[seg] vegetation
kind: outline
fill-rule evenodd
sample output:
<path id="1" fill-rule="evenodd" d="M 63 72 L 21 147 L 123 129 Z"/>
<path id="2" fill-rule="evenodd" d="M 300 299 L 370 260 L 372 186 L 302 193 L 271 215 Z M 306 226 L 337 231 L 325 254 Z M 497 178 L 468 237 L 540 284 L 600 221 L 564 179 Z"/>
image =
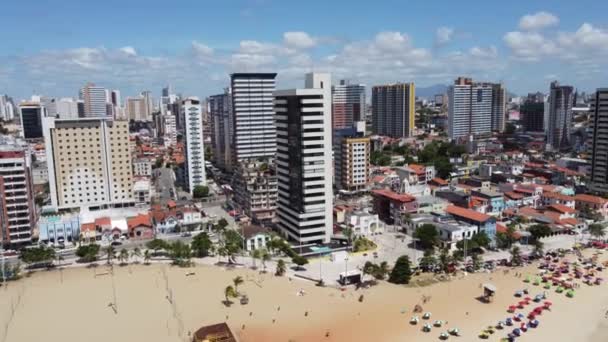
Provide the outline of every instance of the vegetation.
<path id="1" fill-rule="evenodd" d="M 131 253 L 131 257 L 135 259 L 135 258 L 139 258 L 142 257 L 142 253 L 139 247 L 136 247 Z M 138 261 L 135 262 L 138 263 Z"/>
<path id="2" fill-rule="evenodd" d="M 422 248 L 426 250 L 431 249 L 438 245 L 439 241 L 439 234 L 434 224 L 424 224 L 416 229 L 414 233 L 414 238 L 418 239 L 418 242 Z"/>
<path id="3" fill-rule="evenodd" d="M 391 161 L 391 158 L 389 154 L 385 152 L 381 151 L 375 151 L 371 153 L 370 158 L 370 163 L 377 166 L 386 166 L 390 165 Z"/>
<path id="4" fill-rule="evenodd" d="M 93 262 L 97 261 L 97 255 L 99 254 L 100 250 L 100 246 L 96 244 L 91 244 L 87 245 L 82 245 L 77 248 L 76 253 L 75 253 L 78 258 L 79 256 L 78 262 L 87 263 Z"/>
<path id="5" fill-rule="evenodd" d="M 182 267 L 189 267 L 191 264 L 192 251 L 189 245 L 184 243 L 180 241 L 175 241 L 169 245 L 168 252 L 173 264 Z"/>
<path id="6" fill-rule="evenodd" d="M 420 260 L 419 263 L 419 267 L 425 272 L 433 271 L 437 265 L 438 261 L 434 254 L 434 250 L 432 249 L 426 249 L 423 256 Z"/>
<path id="7" fill-rule="evenodd" d="M 548 236 L 552 233 L 552 232 L 549 226 L 542 224 L 535 224 L 528 228 L 528 230 L 534 240 L 537 240 L 543 237 Z"/>
<path id="8" fill-rule="evenodd" d="M 221 233 L 219 245 L 217 249 L 220 256 L 228 256 L 228 263 L 235 263 L 235 256 L 238 252 L 242 250 L 243 243 L 243 239 L 239 233 L 234 230 L 226 229 Z"/>
<path id="9" fill-rule="evenodd" d="M 369 261 L 367 261 L 364 265 L 363 269 L 363 273 L 369 275 L 373 276 L 376 280 L 383 280 L 389 272 L 389 270 L 388 263 L 385 261 L 379 264 L 375 264 Z"/>
<path id="10" fill-rule="evenodd" d="M 417 153 L 418 162 L 428 165 L 434 165 L 436 169 L 438 178 L 449 178 L 450 174 L 453 170 L 453 166 L 449 159 L 453 157 L 462 157 L 466 152 L 464 145 L 457 145 L 445 142 L 435 141 L 427 145 Z"/>
<path id="11" fill-rule="evenodd" d="M 238 296 L 238 294 L 232 285 L 228 285 L 224 290 L 225 301 L 224 302 L 225 305 L 228 306 L 232 304 L 232 301 L 229 299 L 237 298 Z"/>
<path id="12" fill-rule="evenodd" d="M 192 251 L 194 256 L 200 258 L 206 257 L 210 255 L 210 254 L 213 249 L 213 244 L 206 232 L 202 232 L 194 237 L 191 244 Z"/>
<path id="13" fill-rule="evenodd" d="M 484 231 L 480 231 L 479 233 L 475 234 L 469 239 L 466 240 L 466 251 L 468 253 L 476 252 L 478 253 L 482 252 L 482 248 L 487 248 L 491 242 L 491 240 Z M 465 249 L 465 241 L 463 240 L 457 242 L 456 246 L 461 254 L 465 252 L 464 247 Z"/>
<path id="14" fill-rule="evenodd" d="M 605 231 L 605 226 L 602 224 L 594 223 L 596 224 L 591 224 L 588 229 L 589 229 L 589 231 L 590 235 L 597 239 L 599 239 L 605 236 L 606 232 Z"/>
<path id="15" fill-rule="evenodd" d="M 515 266 L 519 266 L 522 265 L 522 259 L 520 247 L 516 246 L 512 248 L 510 252 L 511 254 L 511 264 Z"/>
<path id="16" fill-rule="evenodd" d="M 158 254 L 158 251 L 163 250 L 168 250 L 169 246 L 167 242 L 163 240 L 159 239 L 154 239 L 146 243 L 146 247 L 154 251 L 154 254 Z"/>
<path id="17" fill-rule="evenodd" d="M 121 249 L 118 255 L 118 260 L 119 260 L 121 265 L 126 265 L 128 262 L 130 256 L 128 250 L 126 249 Z"/>
<path id="18" fill-rule="evenodd" d="M 411 278 L 412 274 L 409 257 L 407 255 L 403 255 L 398 258 L 390 274 L 388 281 L 395 284 L 408 284 Z"/>
<path id="19" fill-rule="evenodd" d="M 292 263 L 296 264 L 297 265 L 297 269 L 301 269 L 304 265 L 308 264 L 308 259 L 299 255 L 294 255 L 292 258 Z"/>
<path id="20" fill-rule="evenodd" d="M 115 248 L 111 245 L 107 247 L 106 246 L 105 251 L 107 259 L 107 264 L 111 264 L 113 259 L 115 258 Z"/>
<path id="21" fill-rule="evenodd" d="M 376 248 L 377 246 L 374 242 L 368 239 L 363 237 L 359 237 L 354 241 L 353 250 L 355 252 L 362 252 L 372 250 Z"/>
<path id="22" fill-rule="evenodd" d="M 263 268 L 263 271 L 266 272 L 266 268 L 267 268 L 266 262 L 270 261 L 271 259 L 271 257 L 269 253 L 266 249 L 263 249 L 260 251 Z"/>
<path id="23" fill-rule="evenodd" d="M 144 265 L 149 265 L 151 257 L 150 252 L 149 254 L 149 250 L 146 249 L 143 255 L 144 263 Z"/>
<path id="24" fill-rule="evenodd" d="M 26 248 L 21 251 L 20 259 L 31 267 L 50 267 L 55 259 L 56 255 L 55 250 L 49 247 L 43 246 L 39 246 L 41 247 Z"/>
<path id="25" fill-rule="evenodd" d="M 534 248 L 533 252 L 535 256 L 540 257 L 542 257 L 544 253 L 544 245 L 542 241 L 536 240 L 534 244 Z"/>
<path id="26" fill-rule="evenodd" d="M 208 196 L 209 194 L 209 189 L 207 186 L 201 185 L 197 185 L 199 186 L 195 186 L 193 190 L 193 197 L 197 199 L 203 198 Z"/>
<path id="27" fill-rule="evenodd" d="M 451 265 L 455 262 L 455 258 L 450 253 L 449 247 L 445 247 L 440 250 L 440 253 L 438 259 L 438 265 L 441 271 L 448 273 Z"/>
<path id="28" fill-rule="evenodd" d="M 497 247 L 500 248 L 510 248 L 514 242 L 518 241 L 517 240 L 515 235 L 517 230 L 516 229 L 516 224 L 512 223 L 508 225 L 507 224 L 507 228 L 506 232 L 497 232 L 496 235 L 496 239 Z"/>
<path id="29" fill-rule="evenodd" d="M 285 274 L 286 270 L 286 266 L 285 262 L 281 259 L 279 260 L 278 260 L 275 273 L 275 276 L 282 276 Z"/>

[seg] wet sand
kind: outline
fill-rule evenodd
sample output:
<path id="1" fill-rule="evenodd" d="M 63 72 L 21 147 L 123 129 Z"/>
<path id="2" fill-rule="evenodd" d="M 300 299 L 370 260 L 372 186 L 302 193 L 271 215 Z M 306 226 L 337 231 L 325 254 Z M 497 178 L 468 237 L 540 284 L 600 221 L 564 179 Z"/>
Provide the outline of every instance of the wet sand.
<path id="1" fill-rule="evenodd" d="M 513 292 L 528 286 L 533 296 L 544 291 L 515 277 L 515 272 L 536 273 L 535 265 L 512 270 L 506 275 L 501 271 L 460 276 L 454 280 L 420 288 L 407 288 L 386 283 L 364 290 L 350 289 L 344 292 L 331 288 L 319 288 L 308 282 L 241 269 L 228 270 L 211 266 L 199 266 L 186 270 L 156 263 L 150 266 L 134 265 L 123 267 L 115 266 L 113 277 L 105 265 L 94 269 L 76 268 L 35 273 L 0 290 L 0 342 L 20 341 L 24 342 L 44 340 L 68 342 L 85 341 L 93 342 L 110 341 L 189 341 L 189 334 L 201 326 L 226 321 L 242 342 L 276 341 L 395 341 L 407 339 L 414 341 L 437 341 L 439 334 L 457 326 L 464 336 L 449 340 L 477 341 L 479 332 L 484 328 L 508 317 L 507 306 L 518 301 Z M 554 303 L 553 309 L 539 317 L 541 324 L 517 340 L 526 341 L 605 341 L 608 328 L 608 319 L 604 318 L 608 305 L 608 292 L 604 283 L 600 286 L 583 286 L 572 299 L 548 290 L 549 299 Z M 246 280 L 238 289 L 250 297 L 249 305 L 242 305 L 237 301 L 229 308 L 223 304 L 223 290 L 237 274 Z M 432 312 L 431 322 L 438 319 L 448 324 L 427 333 L 421 331 L 423 320 L 415 327 L 409 324 L 415 304 L 422 304 L 424 311 Z M 498 292 L 492 304 L 483 303 L 475 298 L 482 294 L 481 284 L 487 281 L 497 286 Z M 499 331 L 488 340 L 496 341 L 505 336 L 507 331 Z M 422 300 L 423 295 L 431 298 L 425 305 Z M 307 293 L 303 296 L 296 295 L 301 289 Z M 364 294 L 363 303 L 357 299 Z M 196 274 L 187 277 L 188 271 Z"/>

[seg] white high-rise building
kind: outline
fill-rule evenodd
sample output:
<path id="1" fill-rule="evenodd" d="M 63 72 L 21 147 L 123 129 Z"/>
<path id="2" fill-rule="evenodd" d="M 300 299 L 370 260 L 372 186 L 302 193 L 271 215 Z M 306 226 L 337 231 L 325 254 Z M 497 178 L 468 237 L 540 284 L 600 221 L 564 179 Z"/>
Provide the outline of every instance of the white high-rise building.
<path id="1" fill-rule="evenodd" d="M 5 121 L 11 121 L 14 119 L 15 115 L 15 110 L 13 104 L 7 95 L 0 95 L 0 119 L 4 120 Z"/>
<path id="2" fill-rule="evenodd" d="M 84 102 L 84 117 L 102 117 L 107 116 L 106 97 L 106 92 L 105 88 L 97 86 L 93 83 L 89 83 L 80 90 L 80 97 Z"/>
<path id="3" fill-rule="evenodd" d="M 52 104 L 48 110 L 48 116 L 58 116 L 63 119 L 73 119 L 78 118 L 78 103 L 74 99 L 70 98 L 60 98 L 62 99 L 55 100 Z"/>
<path id="4" fill-rule="evenodd" d="M 273 93 L 275 89 L 275 83 L 276 73 L 236 73 L 231 75 L 232 102 L 233 120 L 233 141 L 232 145 L 233 151 L 232 156 L 237 161 L 252 158 L 274 157 L 276 153 L 276 129 L 274 120 L 273 101 Z"/>
<path id="5" fill-rule="evenodd" d="M 174 146 L 177 144 L 176 116 L 172 114 L 169 110 L 165 115 L 162 116 L 164 124 L 164 143 L 165 147 Z"/>
<path id="6" fill-rule="evenodd" d="M 330 241 L 333 227 L 332 154 L 331 78 L 329 74 L 312 73 L 306 75 L 305 89 L 282 90 L 274 92 L 277 133 L 277 158 L 278 194 L 277 212 L 279 227 L 287 237 L 301 244 L 318 243 L 326 243 Z"/>
<path id="7" fill-rule="evenodd" d="M 202 115 L 202 108 L 201 101 L 196 97 L 190 97 L 183 100 L 181 108 L 185 123 L 185 133 L 186 169 L 187 185 L 191 195 L 195 187 L 201 185 L 206 185 L 204 146 Z"/>

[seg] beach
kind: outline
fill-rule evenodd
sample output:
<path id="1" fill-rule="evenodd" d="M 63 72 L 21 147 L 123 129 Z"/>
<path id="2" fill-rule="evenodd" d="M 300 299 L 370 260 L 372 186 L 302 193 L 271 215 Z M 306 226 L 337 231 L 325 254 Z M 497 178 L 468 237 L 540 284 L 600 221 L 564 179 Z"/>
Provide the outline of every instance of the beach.
<path id="1" fill-rule="evenodd" d="M 515 291 L 528 287 L 532 296 L 544 292 L 542 288 L 525 283 L 514 273 L 533 274 L 538 270 L 535 265 L 503 271 L 455 276 L 453 280 L 423 287 L 397 286 L 383 282 L 366 290 L 321 288 L 308 281 L 278 277 L 243 268 L 226 268 L 199 265 L 191 268 L 178 268 L 163 264 L 74 268 L 37 272 L 0 289 L 0 342 L 20 341 L 24 342 L 44 340 L 69 342 L 84 341 L 189 341 L 192 333 L 202 326 L 226 321 L 240 341 L 396 341 L 400 340 L 437 341 L 440 333 L 457 326 L 463 335 L 449 340 L 470 341 L 480 340 L 477 336 L 484 328 L 510 316 L 505 310 L 519 299 L 513 297 Z M 551 310 L 539 315 L 540 326 L 524 334 L 519 341 L 605 341 L 608 331 L 608 319 L 604 318 L 608 307 L 608 292 L 603 284 L 599 286 L 582 285 L 573 299 L 548 289 L 548 298 L 554 304 Z M 446 324 L 427 333 L 421 331 L 423 320 L 417 325 L 408 324 L 417 303 L 433 315 L 429 321 L 442 320 Z M 237 299 L 229 308 L 224 305 L 224 289 L 238 275 L 246 281 L 237 289 L 249 297 L 249 304 L 241 305 Z M 485 303 L 475 298 L 482 296 L 484 283 L 492 283 L 498 288 L 493 303 Z M 506 336 L 506 330 L 498 331 L 487 340 L 496 341 Z"/>

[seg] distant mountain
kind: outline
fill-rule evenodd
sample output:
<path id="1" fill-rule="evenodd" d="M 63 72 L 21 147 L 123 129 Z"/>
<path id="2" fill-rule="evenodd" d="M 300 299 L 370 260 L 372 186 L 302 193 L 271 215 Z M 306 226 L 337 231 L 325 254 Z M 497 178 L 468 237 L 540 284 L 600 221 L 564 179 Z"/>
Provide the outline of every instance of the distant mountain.
<path id="1" fill-rule="evenodd" d="M 415 92 L 416 92 L 416 96 L 419 97 L 425 98 L 430 100 L 434 99 L 434 96 L 440 94 L 447 94 L 447 90 L 448 86 L 446 85 L 441 84 L 438 84 L 427 87 L 416 87 Z"/>

